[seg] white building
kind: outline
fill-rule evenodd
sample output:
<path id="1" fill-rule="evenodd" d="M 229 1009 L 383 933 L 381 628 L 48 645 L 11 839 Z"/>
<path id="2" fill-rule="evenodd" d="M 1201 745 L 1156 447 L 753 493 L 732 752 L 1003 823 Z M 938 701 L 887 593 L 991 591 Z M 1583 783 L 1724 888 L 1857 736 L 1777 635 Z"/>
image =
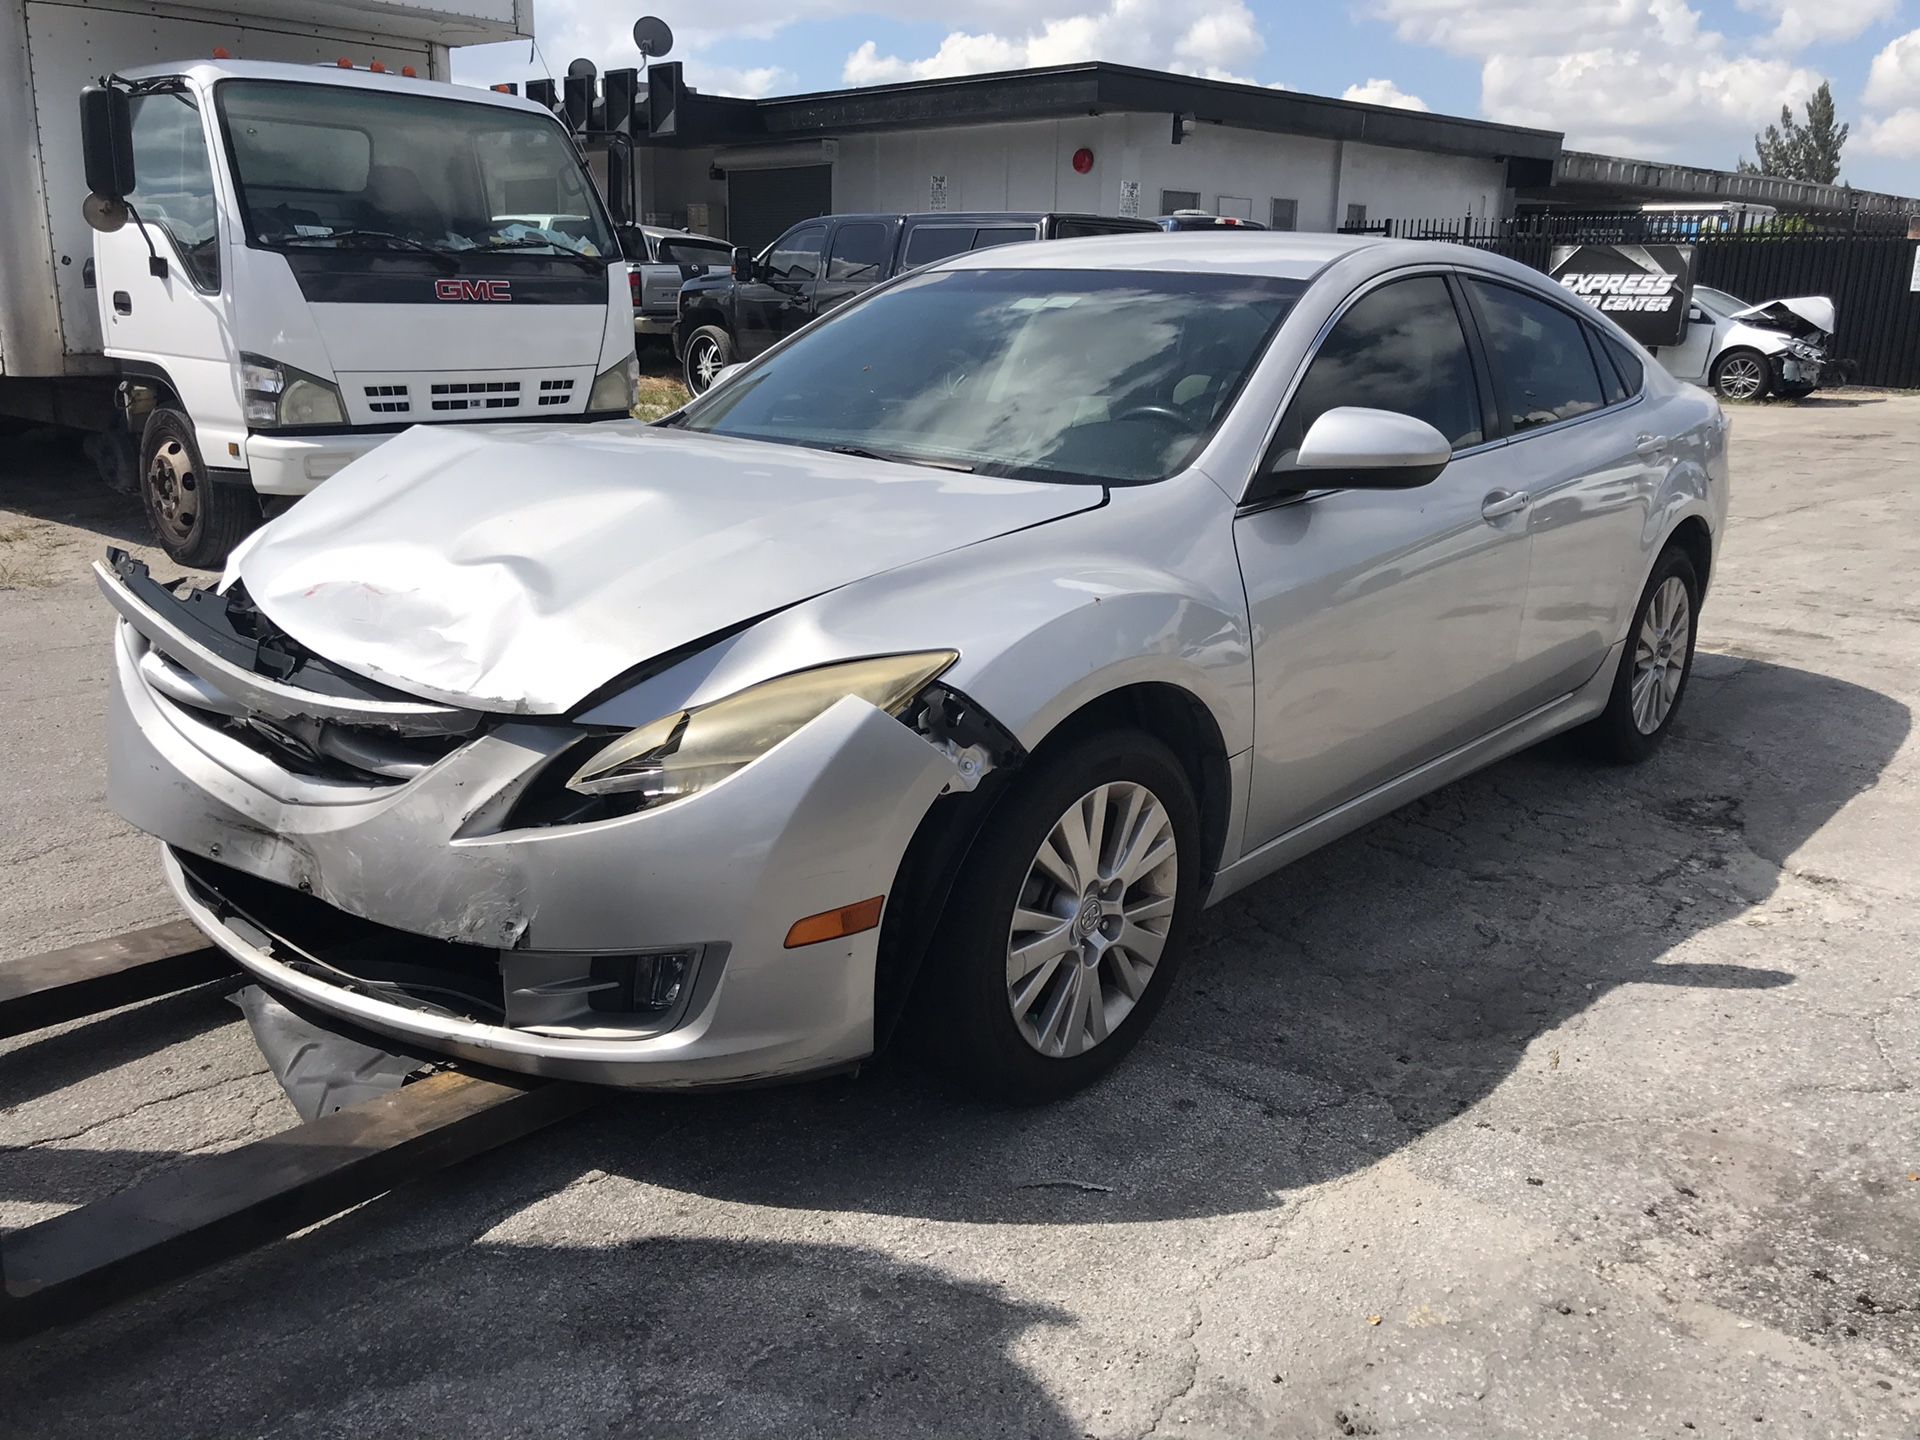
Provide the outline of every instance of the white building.
<path id="1" fill-rule="evenodd" d="M 1325 231 L 1386 220 L 1496 218 L 1508 214 L 1513 190 L 1549 184 L 1562 137 L 1544 131 L 1093 62 L 1004 73 L 754 100 L 704 95 L 684 85 L 678 64 L 653 65 L 632 125 L 640 207 L 649 220 L 707 230 L 756 249 L 796 220 L 833 211 L 1054 210 L 1153 216 L 1194 207 L 1285 228 Z"/>

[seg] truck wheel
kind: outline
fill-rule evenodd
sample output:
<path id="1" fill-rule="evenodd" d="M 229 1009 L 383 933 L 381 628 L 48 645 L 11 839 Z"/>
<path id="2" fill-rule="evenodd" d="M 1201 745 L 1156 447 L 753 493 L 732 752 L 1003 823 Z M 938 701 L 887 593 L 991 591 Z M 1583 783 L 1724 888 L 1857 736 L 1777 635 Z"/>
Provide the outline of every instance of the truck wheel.
<path id="1" fill-rule="evenodd" d="M 125 429 L 116 424 L 112 428 L 89 433 L 83 443 L 84 452 L 104 482 L 116 493 L 131 495 L 139 488 L 140 458 L 138 448 Z"/>
<path id="2" fill-rule="evenodd" d="M 1767 357 L 1750 348 L 1737 348 L 1726 352 L 1715 361 L 1710 380 L 1711 386 L 1722 398 L 1732 401 L 1756 401 L 1766 398 L 1771 388 L 1771 367 Z"/>
<path id="3" fill-rule="evenodd" d="M 711 387 L 720 370 L 733 362 L 734 348 L 732 340 L 725 330 L 717 326 L 703 326 L 696 329 L 687 340 L 684 353 L 685 379 L 688 390 L 696 397 Z"/>
<path id="4" fill-rule="evenodd" d="M 150 414 L 144 429 L 140 453 L 140 489 L 150 524 L 162 548 L 175 562 L 201 568 L 216 568 L 224 562 L 229 552 L 258 522 L 260 512 L 251 494 L 214 483 L 205 468 L 189 418 L 177 410 L 157 409 Z"/>

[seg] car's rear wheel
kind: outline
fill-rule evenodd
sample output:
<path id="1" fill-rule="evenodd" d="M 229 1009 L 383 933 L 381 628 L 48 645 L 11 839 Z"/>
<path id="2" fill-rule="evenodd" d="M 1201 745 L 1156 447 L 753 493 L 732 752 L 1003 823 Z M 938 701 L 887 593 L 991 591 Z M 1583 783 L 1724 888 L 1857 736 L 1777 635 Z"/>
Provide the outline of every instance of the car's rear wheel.
<path id="1" fill-rule="evenodd" d="M 1171 986 L 1197 898 L 1201 868 L 1198 809 L 1185 771 L 1163 743 L 1139 731 L 1093 736 L 1037 758 L 979 835 L 953 891 L 924 978 L 923 1013 L 927 1036 L 965 1083 L 995 1099 L 1016 1103 L 1040 1102 L 1069 1094 L 1099 1077 L 1133 1047 Z"/>
<path id="2" fill-rule="evenodd" d="M 183 412 L 159 408 L 148 415 L 140 449 L 140 485 L 143 502 L 157 540 L 172 560 L 191 566 L 214 569 L 224 563 L 230 550 L 257 524 L 262 514 L 250 490 L 215 483 L 205 466 L 189 419 Z"/>
<path id="3" fill-rule="evenodd" d="M 697 396 L 709 389 L 722 369 L 733 362 L 734 349 L 732 340 L 725 330 L 717 326 L 701 326 L 688 337 L 684 350 L 685 382 L 690 393 Z"/>
<path id="4" fill-rule="evenodd" d="M 1714 362 L 1711 385 L 1722 398 L 1732 401 L 1755 401 L 1766 398 L 1771 388 L 1771 367 L 1766 357 L 1751 349 L 1740 348 L 1727 351 Z"/>
<path id="5" fill-rule="evenodd" d="M 1697 631 L 1699 584 L 1692 562 L 1681 548 L 1672 545 L 1661 553 L 1638 605 L 1605 711 L 1586 728 L 1588 737 L 1601 757 L 1620 763 L 1635 763 L 1650 756 L 1670 729 L 1680 709 L 1690 675 Z"/>

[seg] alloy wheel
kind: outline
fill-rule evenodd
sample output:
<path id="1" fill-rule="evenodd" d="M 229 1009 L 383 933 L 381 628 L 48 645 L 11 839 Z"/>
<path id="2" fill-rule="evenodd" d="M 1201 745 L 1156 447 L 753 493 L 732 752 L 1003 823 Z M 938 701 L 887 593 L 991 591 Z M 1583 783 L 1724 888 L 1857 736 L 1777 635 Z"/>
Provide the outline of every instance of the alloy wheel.
<path id="1" fill-rule="evenodd" d="M 1732 400 L 1741 401 L 1752 399 L 1761 389 L 1765 378 L 1759 359 L 1741 354 L 1724 362 L 1720 370 L 1719 387 L 1723 395 Z"/>
<path id="2" fill-rule="evenodd" d="M 697 382 L 697 390 L 702 393 L 714 383 L 720 368 L 718 345 L 710 339 L 702 339 L 694 342 L 694 348 L 691 369 Z"/>
<path id="3" fill-rule="evenodd" d="M 1163 803 L 1142 784 L 1120 780 L 1098 786 L 1068 808 L 1042 842 L 1023 883 L 1010 926 L 1006 964 L 1007 1001 L 1023 1039 L 1041 1054 L 1062 1059 L 1081 1054 L 1105 1041 L 1125 1020 L 1146 992 L 1164 950 L 1175 912 L 1179 857 L 1173 822 Z"/>
<path id="4" fill-rule="evenodd" d="M 147 480 L 154 518 L 170 537 L 183 544 L 192 534 L 198 510 L 198 480 L 184 446 L 178 440 L 167 440 L 156 449 L 149 470 Z"/>
<path id="5" fill-rule="evenodd" d="M 1669 576 L 1655 591 L 1647 607 L 1635 641 L 1634 671 L 1631 690 L 1632 714 L 1636 728 L 1645 736 L 1657 733 L 1670 714 L 1685 675 L 1690 635 L 1690 596 L 1685 582 L 1679 576 Z"/>

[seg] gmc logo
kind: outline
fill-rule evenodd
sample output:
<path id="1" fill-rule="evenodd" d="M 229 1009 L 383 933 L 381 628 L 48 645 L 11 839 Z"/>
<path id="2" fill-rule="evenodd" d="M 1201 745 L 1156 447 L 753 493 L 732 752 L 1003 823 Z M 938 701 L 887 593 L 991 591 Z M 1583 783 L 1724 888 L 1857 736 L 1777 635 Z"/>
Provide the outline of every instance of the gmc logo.
<path id="1" fill-rule="evenodd" d="M 441 301 L 478 301 L 511 302 L 510 281 L 504 280 L 439 279 L 434 282 L 435 298 Z"/>

